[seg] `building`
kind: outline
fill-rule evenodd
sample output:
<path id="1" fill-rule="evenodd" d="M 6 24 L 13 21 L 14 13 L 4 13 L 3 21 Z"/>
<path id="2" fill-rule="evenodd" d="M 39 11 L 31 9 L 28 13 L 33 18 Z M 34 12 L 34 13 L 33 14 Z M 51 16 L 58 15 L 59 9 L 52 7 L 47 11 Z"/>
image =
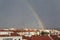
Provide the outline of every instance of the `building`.
<path id="1" fill-rule="evenodd" d="M 22 36 L 18 35 L 15 31 L 16 30 L 0 30 L 0 40 L 22 40 Z"/>
<path id="2" fill-rule="evenodd" d="M 22 40 L 22 36 L 3 36 L 1 37 L 0 35 L 0 40 Z"/>
<path id="3" fill-rule="evenodd" d="M 37 30 L 37 29 L 23 29 L 23 30 L 20 30 L 20 29 L 2 29 L 0 30 L 0 40 L 38 40 L 39 39 L 39 40 L 51 40 L 51 37 L 52 39 L 55 39 L 55 37 L 52 36 L 58 35 L 56 36 L 57 38 L 56 39 L 59 37 L 60 38 L 60 36 L 58 36 L 60 34 L 60 31 L 57 30 Z M 41 32 L 43 31 L 43 33 L 45 33 L 45 35 L 41 35 Z M 49 34 L 46 34 L 46 33 L 49 33 Z M 50 36 L 51 35 L 51 36 Z M 57 36 L 58 36 L 58 37 Z"/>

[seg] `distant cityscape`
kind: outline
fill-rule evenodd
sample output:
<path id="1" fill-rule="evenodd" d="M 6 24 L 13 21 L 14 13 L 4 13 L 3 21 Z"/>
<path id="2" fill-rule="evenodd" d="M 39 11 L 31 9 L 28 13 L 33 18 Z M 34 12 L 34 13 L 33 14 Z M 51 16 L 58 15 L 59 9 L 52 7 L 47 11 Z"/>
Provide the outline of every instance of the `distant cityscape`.
<path id="1" fill-rule="evenodd" d="M 26 28 L 22 29 L 10 28 L 8 29 L 0 29 L 0 40 L 58 40 L 56 39 L 60 40 L 60 31 L 59 30 L 51 29 L 28 29 Z"/>

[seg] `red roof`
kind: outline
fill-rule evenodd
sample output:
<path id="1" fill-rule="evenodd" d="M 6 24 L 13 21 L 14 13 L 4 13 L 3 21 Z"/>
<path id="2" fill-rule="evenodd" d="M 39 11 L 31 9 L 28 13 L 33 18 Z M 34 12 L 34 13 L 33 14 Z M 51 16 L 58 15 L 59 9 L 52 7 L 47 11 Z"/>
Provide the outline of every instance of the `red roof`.
<path id="1" fill-rule="evenodd" d="M 49 35 L 55 40 L 60 40 L 60 37 L 59 39 L 57 35 Z"/>
<path id="2" fill-rule="evenodd" d="M 0 32 L 3 31 L 8 31 L 19 32 L 35 32 L 39 30 L 22 30 L 16 29 L 18 30 L 0 30 Z"/>
<path id="3" fill-rule="evenodd" d="M 0 35 L 0 37 L 6 37 L 9 36 L 7 37 L 12 36 L 20 36 L 20 35 L 16 33 L 12 33 L 9 35 L 10 34 L 6 35 Z"/>
<path id="4" fill-rule="evenodd" d="M 40 36 L 36 35 L 38 36 L 26 37 L 24 37 L 25 39 L 30 40 L 52 40 L 48 37 L 50 36 Z"/>
<path id="5" fill-rule="evenodd" d="M 50 36 L 45 35 L 47 36 L 42 36 L 34 35 L 36 36 L 28 37 L 23 36 L 23 39 L 32 40 L 52 40 L 48 37 Z M 51 35 L 51 38 L 54 40 L 60 40 L 60 38 L 57 37 L 57 35 Z"/>
<path id="6" fill-rule="evenodd" d="M 16 29 L 18 30 L 0 30 L 0 32 L 13 32 L 10 34 L 6 34 L 8 35 L 4 34 L 0 35 L 0 37 L 3 36 L 21 36 L 16 33 L 19 32 L 36 32 L 33 30 L 22 30 Z"/>
<path id="7" fill-rule="evenodd" d="M 31 40 L 52 40 L 47 36 L 32 36 Z"/>

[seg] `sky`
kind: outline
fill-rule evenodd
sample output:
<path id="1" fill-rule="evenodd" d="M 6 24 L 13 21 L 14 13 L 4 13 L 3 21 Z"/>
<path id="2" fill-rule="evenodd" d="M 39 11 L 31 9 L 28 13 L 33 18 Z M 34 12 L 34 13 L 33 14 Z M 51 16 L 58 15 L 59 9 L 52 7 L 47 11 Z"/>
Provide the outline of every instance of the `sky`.
<path id="1" fill-rule="evenodd" d="M 34 15 L 33 13 L 35 12 L 42 21 L 46 28 L 53 28 L 56 27 L 56 28 L 59 28 L 60 27 L 60 0 L 0 0 L 0 28 L 11 28 L 11 27 L 14 27 L 14 28 L 40 28 L 40 26 L 38 25 L 38 21 L 37 18 Z M 32 7 L 32 10 L 31 10 Z M 33 12 L 33 11 L 35 11 Z"/>

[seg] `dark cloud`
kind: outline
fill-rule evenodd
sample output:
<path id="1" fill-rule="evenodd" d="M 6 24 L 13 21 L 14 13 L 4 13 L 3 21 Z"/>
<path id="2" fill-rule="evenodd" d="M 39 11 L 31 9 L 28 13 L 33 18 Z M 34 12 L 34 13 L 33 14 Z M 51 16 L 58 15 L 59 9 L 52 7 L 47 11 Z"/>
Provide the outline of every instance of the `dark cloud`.
<path id="1" fill-rule="evenodd" d="M 15 27 L 22 28 L 26 27 L 30 28 L 28 27 L 32 28 L 36 27 L 34 28 L 40 28 L 40 26 L 38 26 L 37 19 L 34 17 L 32 12 L 29 8 L 27 4 L 30 4 L 35 12 L 37 13 L 39 17 L 41 17 L 42 20 L 48 29 L 50 26 L 52 29 L 53 26 L 51 25 L 58 25 L 55 27 L 59 27 L 60 25 L 60 21 L 59 23 L 60 19 L 60 1 L 58 0 L 0 0 L 0 27 L 4 28 L 5 27 Z"/>
<path id="2" fill-rule="evenodd" d="M 60 1 L 58 0 L 29 0 L 29 2 L 32 6 L 38 15 L 41 17 L 47 28 L 53 28 L 53 24 L 56 28 L 59 28 L 60 26 L 60 21 L 59 23 L 60 19 L 60 16 L 59 18 L 60 14 Z"/>

